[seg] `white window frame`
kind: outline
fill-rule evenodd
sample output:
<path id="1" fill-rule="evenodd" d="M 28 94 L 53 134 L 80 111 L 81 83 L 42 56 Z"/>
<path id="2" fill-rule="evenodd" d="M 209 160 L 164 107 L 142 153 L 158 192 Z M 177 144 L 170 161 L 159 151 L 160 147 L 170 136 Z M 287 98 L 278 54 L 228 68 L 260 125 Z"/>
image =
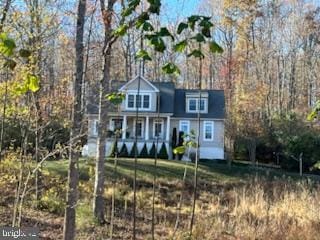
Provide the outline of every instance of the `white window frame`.
<path id="1" fill-rule="evenodd" d="M 140 119 L 139 117 L 138 122 L 141 122 L 142 123 L 141 136 L 138 136 L 138 138 L 144 138 L 145 130 L 144 118 L 143 120 L 142 118 Z M 133 130 L 134 136 L 136 136 L 136 121 L 137 123 L 136 119 L 134 119 Z"/>
<path id="2" fill-rule="evenodd" d="M 188 120 L 180 120 L 179 123 L 179 131 L 182 131 L 182 125 L 185 124 L 187 125 L 187 129 L 188 129 L 187 133 L 185 131 L 184 134 L 191 134 L 190 133 L 190 121 Z"/>
<path id="3" fill-rule="evenodd" d="M 201 110 L 201 112 L 207 113 L 208 111 L 208 99 L 206 98 L 200 98 L 202 99 L 198 99 L 198 106 L 200 110 L 200 100 L 203 101 L 204 101 L 204 110 Z"/>
<path id="4" fill-rule="evenodd" d="M 151 109 L 151 103 L 152 101 L 151 97 L 151 93 L 141 92 L 140 91 L 139 95 L 141 98 L 141 107 L 137 109 L 139 109 L 141 111 L 150 111 Z M 137 92 L 128 92 L 126 96 L 125 107 L 126 105 L 126 110 L 136 110 L 137 106 L 136 104 L 137 102 L 137 96 L 138 96 Z M 149 96 L 149 106 L 148 108 L 144 108 L 143 106 L 144 100 L 144 96 Z M 129 95 L 133 95 L 134 97 L 134 105 L 135 106 L 131 107 L 128 106 L 129 102 Z"/>
<path id="5" fill-rule="evenodd" d="M 155 130 L 155 127 L 156 123 L 161 123 L 161 133 L 159 137 L 161 139 L 163 139 L 164 133 L 164 120 L 162 119 L 154 119 L 153 124 L 153 137 L 156 138 L 157 138 Z"/>
<path id="6" fill-rule="evenodd" d="M 204 121 L 203 124 L 203 141 L 213 141 L 214 139 L 214 121 Z M 211 126 L 211 138 L 206 138 L 206 128 L 207 126 Z"/>
<path id="7" fill-rule="evenodd" d="M 126 97 L 126 108 L 129 109 L 134 109 L 135 108 L 136 96 L 136 95 L 132 93 L 128 93 Z M 133 108 L 129 107 L 129 95 L 132 95 L 133 97 L 133 107 L 131 107 Z"/>
<path id="8" fill-rule="evenodd" d="M 200 98 L 190 97 L 188 97 L 186 101 L 187 101 L 186 107 L 187 106 L 186 112 L 191 113 L 198 113 L 200 107 Z M 208 98 L 204 98 L 206 97 L 202 98 L 201 99 L 203 102 L 204 100 L 204 110 L 201 110 L 200 113 L 207 113 L 208 111 Z M 190 102 L 191 100 L 195 100 L 196 102 L 196 110 L 190 110 Z"/>
<path id="9" fill-rule="evenodd" d="M 151 108 L 151 94 L 143 94 L 141 99 L 141 103 L 142 109 L 150 110 Z M 149 106 L 150 107 L 146 108 L 143 107 L 144 103 L 144 97 L 147 96 L 149 97 Z"/>
<path id="10" fill-rule="evenodd" d="M 92 121 L 92 134 L 95 136 L 99 135 L 98 134 L 98 120 L 96 119 Z"/>

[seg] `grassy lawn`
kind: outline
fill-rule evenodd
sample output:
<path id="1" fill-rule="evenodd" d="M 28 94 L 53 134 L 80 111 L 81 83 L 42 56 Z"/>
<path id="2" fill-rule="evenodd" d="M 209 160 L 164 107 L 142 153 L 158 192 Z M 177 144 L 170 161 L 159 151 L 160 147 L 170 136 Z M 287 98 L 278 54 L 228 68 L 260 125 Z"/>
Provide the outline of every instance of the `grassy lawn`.
<path id="1" fill-rule="evenodd" d="M 208 161 L 199 163 L 199 186 L 197 208 L 196 239 L 313 239 L 320 223 L 320 211 L 319 176 L 305 176 L 301 179 L 298 174 L 286 172 L 280 169 L 257 168 L 239 163 L 229 166 L 224 162 Z M 158 160 L 157 168 L 154 168 L 154 159 L 138 159 L 137 168 L 138 186 L 137 190 L 138 218 L 141 239 L 149 239 L 150 231 L 150 221 L 153 174 L 157 175 L 156 201 L 157 231 L 157 239 L 183 239 L 187 231 L 191 209 L 193 175 L 194 171 L 194 164 L 170 160 Z M 117 159 L 117 184 L 115 188 L 110 180 L 114 178 L 114 159 L 108 159 L 105 164 L 106 180 L 106 187 L 105 191 L 107 214 L 109 220 L 111 197 L 115 193 L 116 209 L 116 222 L 114 239 L 131 239 L 132 178 L 134 173 L 134 159 Z M 96 238 L 107 234 L 106 227 L 95 226 L 93 219 L 87 216 L 92 216 L 91 209 L 95 164 L 94 159 L 82 158 L 79 163 L 80 171 L 80 202 L 77 208 L 77 225 L 79 229 L 79 239 L 87 239 L 94 228 Z M 68 164 L 67 160 L 46 162 L 44 167 L 50 174 L 66 180 Z M 176 237 L 172 237 L 176 219 L 177 203 L 182 193 L 183 198 L 180 227 Z M 187 165 L 187 181 L 185 185 L 181 183 L 185 167 Z M 62 200 L 64 195 L 60 195 Z"/>
<path id="2" fill-rule="evenodd" d="M 274 169 L 258 168 L 237 164 L 229 166 L 224 162 L 208 161 L 199 163 L 199 177 L 201 180 L 208 181 L 230 182 L 245 181 L 253 178 L 254 177 L 265 177 L 269 179 L 280 178 L 287 178 L 296 180 L 301 179 L 297 173 L 287 172 L 280 169 Z M 159 180 L 168 181 L 182 179 L 184 172 L 185 166 L 187 166 L 187 179 L 191 181 L 194 171 L 194 164 L 180 161 L 170 160 L 158 160 L 156 169 L 154 166 L 154 159 L 138 159 L 137 164 L 137 173 L 138 179 L 148 182 L 152 182 L 153 176 L 155 173 Z M 134 173 L 134 159 L 127 158 L 125 159 L 118 159 L 117 164 L 117 171 L 118 177 L 122 178 L 131 179 Z M 67 177 L 68 161 L 66 160 L 59 160 L 57 161 L 49 161 L 45 163 L 44 168 L 48 170 L 49 172 L 57 174 L 63 177 Z M 95 167 L 94 159 L 86 159 L 82 158 L 79 163 L 80 171 L 80 180 L 89 180 L 89 169 Z M 107 178 L 114 176 L 114 159 L 106 159 L 106 170 Z M 314 180 L 319 180 L 320 177 L 315 176 L 306 176 L 302 177 Z"/>
<path id="3" fill-rule="evenodd" d="M 285 239 L 317 239 L 320 227 L 320 191 L 319 176 L 305 176 L 301 179 L 298 174 L 286 172 L 279 169 L 255 168 L 251 166 L 237 163 L 229 167 L 225 162 L 208 161 L 199 163 L 199 179 L 196 212 L 195 239 L 266 239 L 270 240 Z M 155 169 L 153 159 L 138 159 L 137 170 L 137 211 L 138 239 L 150 239 L 150 223 L 153 191 L 152 187 L 153 175 L 157 175 L 155 203 L 156 229 L 156 239 L 166 239 L 185 240 L 191 213 L 194 164 L 169 160 L 159 160 Z M 30 226 L 39 225 L 44 239 L 62 239 L 62 231 L 65 201 L 68 166 L 68 160 L 45 161 L 43 172 L 43 182 L 44 186 L 39 210 L 34 210 L 33 206 L 34 200 L 33 179 L 30 183 L 30 191 L 25 200 L 23 215 L 23 226 Z M 111 215 L 111 200 L 114 195 L 115 203 L 114 234 L 112 239 L 131 239 L 132 229 L 132 202 L 133 198 L 132 183 L 132 178 L 134 174 L 134 159 L 117 159 L 117 174 L 115 179 L 113 159 L 107 159 L 105 166 L 106 180 L 104 197 L 105 197 L 106 218 L 110 223 Z M 95 159 L 81 158 L 79 162 L 80 173 L 79 194 L 79 201 L 77 205 L 77 239 L 107 239 L 110 233 L 110 225 L 100 226 L 96 224 L 92 212 L 92 201 L 94 186 Z M 12 163 L 2 169 L 4 177 L 0 178 L 0 190 L 5 197 L 0 202 L 0 225 L 10 225 L 15 190 L 15 186 L 11 179 L 11 172 L 16 170 L 17 165 Z M 177 205 L 182 195 L 182 201 L 179 228 L 174 237 L 174 230 L 177 219 Z M 187 183 L 182 182 L 185 166 L 187 166 Z M 112 179 L 117 180 L 114 186 Z"/>

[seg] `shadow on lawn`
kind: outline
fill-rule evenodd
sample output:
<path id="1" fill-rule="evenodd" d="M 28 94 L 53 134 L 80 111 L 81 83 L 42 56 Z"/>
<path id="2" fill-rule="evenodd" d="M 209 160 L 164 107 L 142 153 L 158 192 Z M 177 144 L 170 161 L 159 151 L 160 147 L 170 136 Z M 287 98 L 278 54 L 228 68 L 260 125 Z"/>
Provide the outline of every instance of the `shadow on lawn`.
<path id="1" fill-rule="evenodd" d="M 233 165 L 229 166 L 223 162 L 213 161 L 199 162 L 199 182 L 205 182 L 220 183 L 248 181 L 254 178 L 261 177 L 269 180 L 280 179 L 297 181 L 295 180 L 302 180 L 298 174 L 286 172 L 281 170 L 260 168 L 249 166 L 245 166 Z M 156 169 L 154 166 L 154 159 L 138 159 L 137 164 L 137 174 L 139 185 L 148 187 L 152 185 L 153 177 L 155 174 L 161 184 L 165 184 L 172 185 L 168 182 L 178 182 L 182 181 L 186 162 L 170 160 L 159 160 Z M 125 179 L 130 185 L 132 181 L 134 173 L 134 159 L 126 158 L 119 158 L 117 165 L 117 179 Z M 90 168 L 95 168 L 95 163 L 94 159 L 81 159 L 79 163 L 80 171 L 79 176 L 80 180 L 87 181 L 95 176 L 90 176 Z M 48 170 L 56 173 L 63 177 L 67 177 L 67 161 L 61 161 L 48 162 Z M 114 172 L 114 159 L 106 159 L 106 178 L 111 179 L 115 177 Z M 193 181 L 194 169 L 194 164 L 189 162 L 187 165 L 187 182 Z M 307 176 L 302 178 L 314 181 L 319 181 L 319 178 Z"/>

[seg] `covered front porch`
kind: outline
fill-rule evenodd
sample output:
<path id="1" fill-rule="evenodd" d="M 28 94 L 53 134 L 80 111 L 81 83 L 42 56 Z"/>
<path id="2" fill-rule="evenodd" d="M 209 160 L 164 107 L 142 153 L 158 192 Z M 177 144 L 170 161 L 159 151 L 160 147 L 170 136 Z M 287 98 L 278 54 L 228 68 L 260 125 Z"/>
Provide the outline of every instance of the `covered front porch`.
<path id="1" fill-rule="evenodd" d="M 153 115 L 143 116 L 139 116 L 137 120 L 133 114 L 127 115 L 122 114 L 122 116 L 110 116 L 108 129 L 112 132 L 119 130 L 120 134 L 119 135 L 119 141 L 128 142 L 134 141 L 137 136 L 139 142 L 147 142 L 145 143 L 151 142 L 151 144 L 158 139 L 159 142 L 165 142 L 169 143 L 170 139 L 170 127 L 171 117 L 167 115 L 160 115 L 160 117 Z"/>

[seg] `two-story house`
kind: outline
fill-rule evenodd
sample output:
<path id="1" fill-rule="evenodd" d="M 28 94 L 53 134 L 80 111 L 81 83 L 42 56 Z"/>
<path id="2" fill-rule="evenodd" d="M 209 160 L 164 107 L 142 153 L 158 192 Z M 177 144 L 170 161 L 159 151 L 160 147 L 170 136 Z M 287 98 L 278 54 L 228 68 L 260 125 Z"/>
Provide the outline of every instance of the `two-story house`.
<path id="1" fill-rule="evenodd" d="M 220 90 L 202 90 L 200 98 L 198 90 L 176 89 L 172 82 L 163 82 L 157 83 L 151 82 L 141 76 L 140 81 L 140 91 L 138 96 L 138 91 L 139 77 L 137 77 L 122 86 L 119 91 L 125 93 L 126 97 L 121 106 L 120 113 L 116 111 L 110 111 L 108 114 L 109 120 L 106 128 L 111 131 L 121 129 L 121 136 L 118 142 L 119 150 L 124 142 L 129 150 L 132 148 L 136 135 L 138 138 L 138 150 L 140 151 L 145 143 L 146 143 L 149 150 L 158 137 L 159 139 L 159 148 L 164 141 L 170 156 L 172 151 L 171 146 L 171 141 L 174 127 L 177 132 L 191 133 L 192 128 L 196 132 L 198 128 L 197 115 L 199 109 L 201 113 L 200 130 L 200 158 L 207 159 L 224 159 L 224 123 L 225 111 L 224 92 Z M 84 149 L 84 154 L 91 156 L 95 156 L 97 147 L 98 111 L 97 106 L 92 106 L 88 108 L 88 142 Z M 109 152 L 114 140 L 111 138 L 107 140 L 107 151 Z M 139 111 L 138 119 L 136 119 L 136 111 L 138 107 Z M 160 118 L 158 117 L 158 105 Z"/>

